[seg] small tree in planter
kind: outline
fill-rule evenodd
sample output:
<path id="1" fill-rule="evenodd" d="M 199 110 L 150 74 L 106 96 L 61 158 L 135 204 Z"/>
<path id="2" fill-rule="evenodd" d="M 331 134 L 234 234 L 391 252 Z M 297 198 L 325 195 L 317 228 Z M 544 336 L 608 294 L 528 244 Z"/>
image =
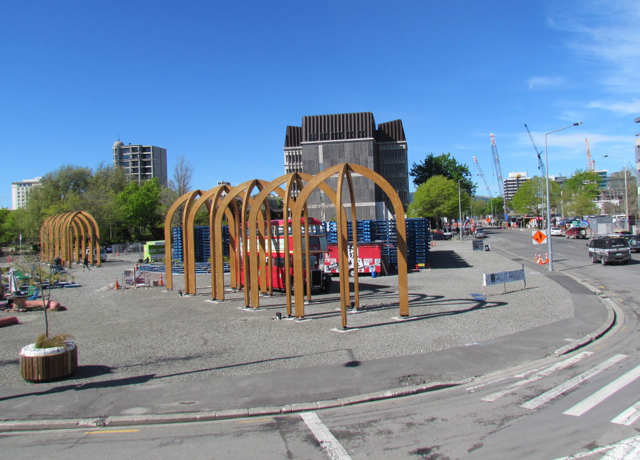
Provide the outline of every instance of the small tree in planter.
<path id="1" fill-rule="evenodd" d="M 41 382 L 62 378 L 73 374 L 77 368 L 77 347 L 74 342 L 70 341 L 71 336 L 67 334 L 60 334 L 53 337 L 49 336 L 48 312 L 51 294 L 50 289 L 46 289 L 46 294 L 43 288 L 43 282 L 44 274 L 38 265 L 38 275 L 32 274 L 32 280 L 42 293 L 42 306 L 45 322 L 45 332 L 38 335 L 36 342 L 23 347 L 19 354 L 19 365 L 22 378 L 28 381 Z M 54 278 L 50 268 L 49 281 Z"/>

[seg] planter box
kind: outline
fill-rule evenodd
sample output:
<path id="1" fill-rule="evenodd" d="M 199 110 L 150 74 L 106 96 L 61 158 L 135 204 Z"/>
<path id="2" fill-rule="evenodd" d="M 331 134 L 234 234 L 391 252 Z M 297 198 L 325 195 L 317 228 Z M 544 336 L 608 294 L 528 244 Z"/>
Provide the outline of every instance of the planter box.
<path id="1" fill-rule="evenodd" d="M 77 370 L 77 346 L 72 342 L 67 342 L 65 347 L 60 347 L 41 349 L 35 348 L 35 344 L 31 344 L 23 348 L 19 355 L 19 365 L 22 378 L 28 381 L 41 382 L 58 379 L 71 375 Z"/>

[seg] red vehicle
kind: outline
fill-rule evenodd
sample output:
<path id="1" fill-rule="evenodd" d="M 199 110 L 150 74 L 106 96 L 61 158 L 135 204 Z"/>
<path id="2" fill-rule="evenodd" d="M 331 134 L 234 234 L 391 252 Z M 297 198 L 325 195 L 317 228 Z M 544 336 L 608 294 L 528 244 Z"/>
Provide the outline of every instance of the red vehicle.
<path id="1" fill-rule="evenodd" d="M 358 243 L 357 247 L 358 249 L 357 265 L 359 274 L 370 273 L 373 277 L 382 272 L 382 243 Z M 324 256 L 324 269 L 325 273 L 335 274 L 339 274 L 338 247 L 337 243 L 328 244 L 328 250 Z M 349 276 L 354 277 L 354 265 L 353 248 L 350 243 L 348 247 L 349 261 Z"/>
<path id="2" fill-rule="evenodd" d="M 588 238 L 588 234 L 589 232 L 587 228 L 583 227 L 572 227 L 567 230 L 566 234 L 566 238 L 581 239 L 586 239 Z"/>
<path id="3" fill-rule="evenodd" d="M 272 268 L 269 275 L 274 289 L 285 290 L 285 257 L 289 257 L 290 265 L 290 272 L 292 283 L 294 271 L 293 264 L 293 242 L 291 221 L 289 218 L 288 222 L 289 254 L 284 254 L 284 239 L 285 235 L 284 220 L 271 220 L 271 233 L 272 237 L 270 255 L 272 259 Z M 320 221 L 310 217 L 308 226 L 309 234 L 309 252 L 311 287 L 324 293 L 329 292 L 332 281 L 330 275 L 324 274 L 320 267 L 322 256 L 327 249 L 326 233 Z M 305 240 L 304 235 L 304 219 L 302 219 L 302 233 L 303 263 L 304 259 Z M 269 264 L 265 267 L 269 272 Z M 305 269 L 305 278 L 307 272 Z"/>

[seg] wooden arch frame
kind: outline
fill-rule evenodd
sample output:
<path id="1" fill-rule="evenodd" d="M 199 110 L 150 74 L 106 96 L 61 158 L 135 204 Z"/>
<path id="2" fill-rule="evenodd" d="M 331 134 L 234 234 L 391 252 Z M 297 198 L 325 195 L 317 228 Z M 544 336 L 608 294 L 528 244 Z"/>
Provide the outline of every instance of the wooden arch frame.
<path id="1" fill-rule="evenodd" d="M 338 174 L 337 201 L 340 209 L 336 208 L 338 223 L 338 248 L 339 254 L 342 327 L 347 328 L 346 304 L 350 301 L 348 273 L 347 238 L 347 228 L 346 221 L 343 217 L 342 190 L 345 177 L 349 188 L 352 202 L 353 240 L 354 253 L 357 254 L 357 241 L 355 223 L 355 210 L 353 189 L 351 179 L 351 172 L 358 174 L 371 180 L 383 190 L 392 203 L 396 219 L 398 267 L 399 306 L 400 316 L 409 316 L 408 291 L 408 279 L 406 247 L 406 227 L 404 213 L 404 207 L 397 193 L 385 178 L 368 168 L 355 164 L 343 163 L 329 168 L 316 175 L 300 192 L 293 210 L 292 219 L 294 250 L 294 260 L 299 263 L 294 263 L 294 283 L 301 283 L 303 276 L 301 260 L 302 250 L 300 217 L 307 200 L 311 193 L 330 177 Z M 304 301 L 303 292 L 296 290 L 295 295 L 296 316 L 304 317 Z M 356 309 L 358 305 L 358 277 L 356 272 L 354 279 L 354 291 L 356 295 Z"/>
<path id="2" fill-rule="evenodd" d="M 271 234 L 270 225 L 267 225 L 267 231 L 265 236 L 263 223 L 271 221 L 268 205 L 265 207 L 266 215 L 264 219 L 259 216 L 260 207 L 270 194 L 275 192 L 283 198 L 283 221 L 287 222 L 295 202 L 291 195 L 294 184 L 301 190 L 304 186 L 302 182 L 310 182 L 314 177 L 304 173 L 296 172 L 283 175 L 274 180 L 257 195 L 248 220 L 249 224 L 249 241 L 256 241 L 260 246 L 260 253 L 254 252 L 257 257 L 250 256 L 251 286 L 260 286 L 260 292 L 272 294 L 272 278 L 267 279 L 266 260 L 265 248 L 271 248 Z M 292 311 L 291 292 L 290 259 L 286 256 L 284 262 L 285 286 L 287 316 L 291 316 Z M 335 192 L 325 182 L 320 187 L 335 205 Z M 255 308 L 259 308 L 259 292 L 257 288 L 251 290 L 251 305 Z M 288 225 L 284 223 L 285 235 L 283 242 L 283 250 L 284 254 L 289 254 L 289 239 L 286 234 Z M 311 280 L 307 276 L 306 283 L 308 300 L 311 300 Z M 309 254 L 306 250 L 304 254 L 306 262 L 305 266 L 309 266 Z M 306 206 L 304 210 L 305 227 L 308 225 L 307 218 L 307 211 Z M 308 238 L 309 231 L 305 228 L 305 238 Z M 261 284 L 258 280 L 258 273 L 261 273 Z M 309 248 L 308 240 L 304 248 Z M 280 186 L 286 184 L 285 190 Z M 261 265 L 258 271 L 258 261 Z M 269 271 L 273 268 L 270 264 Z M 271 265 L 271 257 L 268 261 Z"/>
<path id="3" fill-rule="evenodd" d="M 101 266 L 99 228 L 96 221 L 90 214 L 83 211 L 76 211 L 52 216 L 44 221 L 40 229 L 41 259 L 46 262 L 52 262 L 57 256 L 70 265 L 73 261 L 80 262 L 88 249 L 94 249 L 89 251 L 89 261 Z"/>
<path id="4" fill-rule="evenodd" d="M 168 290 L 173 290 L 173 276 L 172 267 L 173 263 L 172 256 L 172 233 L 171 222 L 180 205 L 185 204 L 183 211 L 183 217 L 182 222 L 184 222 L 187 213 L 197 196 L 204 193 L 200 190 L 196 190 L 186 193 L 177 199 L 171 206 L 167 212 L 164 224 L 165 250 L 165 268 L 166 286 Z M 184 234 L 183 232 L 183 252 L 185 247 Z M 184 251 L 183 253 L 183 261 L 184 259 Z"/>
<path id="5" fill-rule="evenodd" d="M 212 285 L 211 289 L 212 299 L 220 301 L 224 300 L 224 281 L 222 243 L 222 221 L 223 213 L 236 198 L 240 197 L 242 201 L 240 212 L 236 212 L 235 226 L 236 232 L 235 250 L 237 263 L 231 266 L 231 283 L 240 283 L 240 274 L 236 268 L 242 267 L 242 275 L 244 282 L 244 287 L 245 306 L 249 307 L 249 278 L 247 258 L 248 245 L 247 230 L 247 211 L 254 205 L 254 200 L 250 195 L 253 189 L 257 187 L 260 191 L 269 186 L 269 182 L 257 179 L 253 179 L 245 182 L 231 189 L 219 206 L 215 215 L 214 229 L 215 233 L 211 238 L 216 246 L 211 256 L 215 258 L 215 265 L 212 259 Z M 233 222 L 229 222 L 230 231 Z M 239 220 L 236 215 L 240 213 Z M 240 249 L 239 254 L 236 249 Z"/>

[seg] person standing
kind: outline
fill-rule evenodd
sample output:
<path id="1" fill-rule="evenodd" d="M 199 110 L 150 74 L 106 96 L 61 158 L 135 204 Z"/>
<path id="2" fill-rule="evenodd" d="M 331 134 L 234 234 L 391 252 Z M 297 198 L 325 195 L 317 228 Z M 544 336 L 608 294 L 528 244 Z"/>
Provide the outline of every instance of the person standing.
<path id="1" fill-rule="evenodd" d="M 83 262 L 83 271 L 85 270 L 85 266 L 90 272 L 90 267 L 88 254 L 85 254 Z"/>

